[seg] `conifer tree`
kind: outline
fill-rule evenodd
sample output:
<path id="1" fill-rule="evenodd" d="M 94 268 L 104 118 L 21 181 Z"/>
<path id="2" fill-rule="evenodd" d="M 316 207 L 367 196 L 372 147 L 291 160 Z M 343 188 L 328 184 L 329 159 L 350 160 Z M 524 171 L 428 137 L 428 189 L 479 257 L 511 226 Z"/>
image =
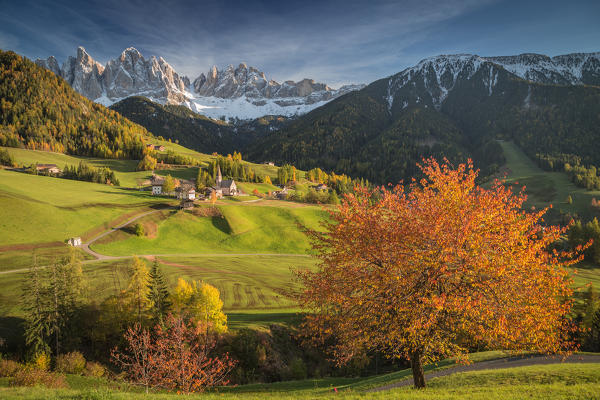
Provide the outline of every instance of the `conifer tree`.
<path id="1" fill-rule="evenodd" d="M 171 307 L 171 303 L 169 299 L 169 293 L 166 280 L 161 270 L 157 259 L 155 259 L 149 275 L 148 292 L 147 298 L 150 303 L 150 313 L 155 324 L 162 324 Z"/>
<path id="2" fill-rule="evenodd" d="M 34 260 L 32 265 L 23 284 L 22 304 L 26 315 L 25 330 L 25 341 L 33 356 L 44 353 L 50 353 L 49 339 L 50 331 L 48 316 L 48 307 L 45 289 L 40 276 L 40 271 L 34 254 Z"/>

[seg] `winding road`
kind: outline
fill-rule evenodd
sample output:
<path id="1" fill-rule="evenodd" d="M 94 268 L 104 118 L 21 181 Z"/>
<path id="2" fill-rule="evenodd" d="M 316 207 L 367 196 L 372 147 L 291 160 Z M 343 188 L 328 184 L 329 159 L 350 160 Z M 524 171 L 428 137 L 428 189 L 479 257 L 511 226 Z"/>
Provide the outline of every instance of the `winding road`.
<path id="1" fill-rule="evenodd" d="M 561 363 L 600 363 L 600 355 L 590 354 L 574 354 L 564 359 L 560 356 L 548 356 L 540 355 L 513 357 L 497 359 L 475 363 L 468 365 L 461 365 L 428 373 L 425 376 L 428 380 L 432 378 L 441 377 L 463 372 L 500 369 L 537 365 L 543 365 Z M 368 392 L 378 392 L 413 385 L 413 379 L 411 377 L 400 381 L 368 390 Z"/>

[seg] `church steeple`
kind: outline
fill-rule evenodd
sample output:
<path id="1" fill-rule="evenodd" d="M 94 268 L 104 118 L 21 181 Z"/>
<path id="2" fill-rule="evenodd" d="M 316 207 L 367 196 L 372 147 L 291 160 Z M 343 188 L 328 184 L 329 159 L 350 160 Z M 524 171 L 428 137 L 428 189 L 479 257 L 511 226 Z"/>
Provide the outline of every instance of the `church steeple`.
<path id="1" fill-rule="evenodd" d="M 218 165 L 217 173 L 215 183 L 217 188 L 221 187 L 222 177 L 220 166 Z"/>

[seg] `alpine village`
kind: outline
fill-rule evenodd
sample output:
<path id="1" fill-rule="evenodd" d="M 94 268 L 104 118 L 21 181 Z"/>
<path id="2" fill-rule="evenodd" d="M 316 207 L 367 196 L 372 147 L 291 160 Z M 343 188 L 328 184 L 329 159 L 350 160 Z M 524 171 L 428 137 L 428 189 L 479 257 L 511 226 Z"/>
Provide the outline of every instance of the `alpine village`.
<path id="1" fill-rule="evenodd" d="M 428 2 L 373 0 L 303 2 L 182 0 L 99 2 L 8 0 L 0 4 L 0 399 L 405 399 L 600 399 L 600 3 L 594 1 L 489 0 Z"/>

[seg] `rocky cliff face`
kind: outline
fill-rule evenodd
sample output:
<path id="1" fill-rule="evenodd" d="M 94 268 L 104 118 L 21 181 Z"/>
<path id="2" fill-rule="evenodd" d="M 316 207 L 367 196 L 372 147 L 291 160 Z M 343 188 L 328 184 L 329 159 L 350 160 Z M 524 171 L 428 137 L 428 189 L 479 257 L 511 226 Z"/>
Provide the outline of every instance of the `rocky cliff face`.
<path id="1" fill-rule="evenodd" d="M 108 105 L 130 96 L 143 96 L 163 104 L 172 104 L 185 105 L 194 111 L 215 118 L 229 118 L 250 119 L 269 114 L 291 115 L 304 113 L 334 98 L 353 90 L 361 89 L 365 85 L 349 85 L 336 90 L 310 79 L 305 79 L 298 82 L 288 81 L 281 83 L 267 79 L 265 73 L 243 63 L 236 68 L 232 65 L 220 70 L 214 65 L 206 74 L 202 74 L 191 83 L 187 77 L 179 75 L 162 57 L 145 59 L 141 53 L 134 48 L 125 49 L 118 58 L 111 60 L 104 66 L 94 60 L 83 48 L 79 46 L 76 57 L 69 57 L 60 68 L 56 59 L 52 56 L 45 60 L 36 60 L 37 64 L 50 70 L 65 79 L 75 90 L 92 100 Z"/>
<path id="2" fill-rule="evenodd" d="M 283 105 L 298 104 L 311 104 L 321 101 L 329 100 L 349 91 L 359 89 L 363 85 L 348 85 L 335 90 L 322 83 L 318 83 L 311 79 L 304 79 L 298 82 L 288 81 L 281 83 L 267 79 L 265 73 L 243 63 L 236 68 L 232 65 L 219 71 L 215 65 L 205 74 L 201 74 L 193 83 L 194 92 L 200 96 L 224 98 L 238 98 L 244 96 L 248 98 L 250 102 L 260 103 L 262 99 L 289 99 L 285 101 L 281 101 L 277 103 Z"/>

